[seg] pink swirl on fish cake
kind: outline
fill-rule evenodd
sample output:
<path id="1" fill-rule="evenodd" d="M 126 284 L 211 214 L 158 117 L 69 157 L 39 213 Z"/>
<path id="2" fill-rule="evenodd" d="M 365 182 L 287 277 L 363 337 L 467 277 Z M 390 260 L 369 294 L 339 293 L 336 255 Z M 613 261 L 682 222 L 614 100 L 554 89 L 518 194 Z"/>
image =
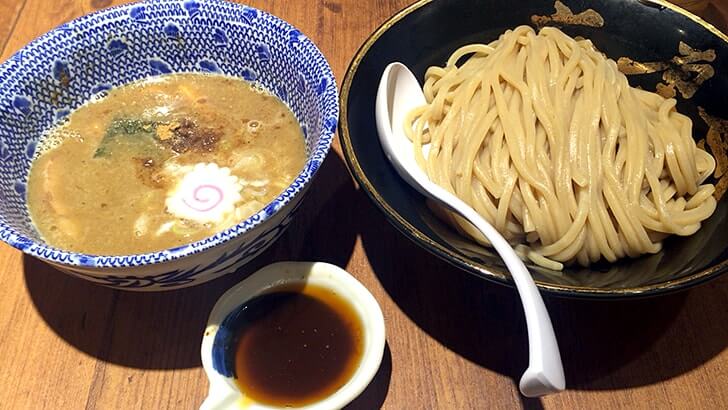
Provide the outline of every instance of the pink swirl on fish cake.
<path id="1" fill-rule="evenodd" d="M 219 204 L 223 202 L 224 196 L 223 190 L 218 186 L 210 184 L 204 184 L 196 187 L 193 192 L 192 198 L 195 202 L 191 203 L 186 198 L 182 198 L 183 203 L 190 208 L 199 212 L 208 212 L 216 208 Z M 208 191 L 214 196 L 208 196 Z M 208 205 L 209 201 L 212 203 Z"/>

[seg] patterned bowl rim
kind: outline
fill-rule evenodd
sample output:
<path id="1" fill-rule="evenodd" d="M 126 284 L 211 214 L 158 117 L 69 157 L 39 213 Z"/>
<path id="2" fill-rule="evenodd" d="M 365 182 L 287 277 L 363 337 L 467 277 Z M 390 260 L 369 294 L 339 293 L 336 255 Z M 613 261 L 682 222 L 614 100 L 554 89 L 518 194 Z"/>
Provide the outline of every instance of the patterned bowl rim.
<path id="1" fill-rule="evenodd" d="M 315 98 L 332 103 L 318 105 L 323 108 L 320 116 L 321 125 L 317 144 L 309 154 L 303 168 L 286 189 L 258 212 L 234 226 L 201 240 L 177 247 L 153 252 L 122 255 L 94 255 L 62 250 L 33 239 L 19 233 L 4 221 L 0 220 L 0 239 L 27 254 L 49 262 L 71 267 L 96 268 L 126 268 L 168 262 L 206 251 L 231 240 L 251 230 L 273 216 L 303 190 L 317 172 L 328 153 L 336 131 L 336 124 L 326 127 L 324 123 L 328 118 L 339 119 L 339 101 L 336 81 L 328 61 L 322 51 L 305 35 L 300 41 L 301 53 L 320 57 L 317 68 L 321 70 L 321 74 L 332 79 L 323 93 Z M 58 26 L 34 39 L 0 64 L 0 73 L 4 73 L 12 62 L 14 56 L 34 46 L 38 46 L 54 36 L 61 34 L 65 26 L 82 20 L 103 19 L 110 14 L 132 9 L 142 5 L 152 7 L 175 1 L 169 0 L 159 2 L 146 0 L 114 6 L 86 14 Z M 274 15 L 250 6 L 225 0 L 196 0 L 201 3 L 216 3 L 243 10 L 252 10 L 280 24 L 287 32 L 298 29 L 286 21 Z"/>

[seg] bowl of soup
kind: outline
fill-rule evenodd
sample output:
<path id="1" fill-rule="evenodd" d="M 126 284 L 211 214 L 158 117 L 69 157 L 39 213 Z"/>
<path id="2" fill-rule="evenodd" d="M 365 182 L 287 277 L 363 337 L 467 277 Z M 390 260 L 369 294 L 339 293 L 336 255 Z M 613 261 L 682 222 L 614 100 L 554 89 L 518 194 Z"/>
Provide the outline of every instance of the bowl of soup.
<path id="1" fill-rule="evenodd" d="M 134 3 L 102 10 L 67 23 L 38 38 L 0 65 L 0 240 L 73 275 L 112 287 L 137 290 L 166 290 L 195 285 L 236 270 L 267 248 L 289 225 L 311 181 L 328 152 L 337 125 L 338 109 L 336 84 L 329 65 L 319 49 L 297 29 L 277 17 L 251 7 L 219 0 L 165 0 Z"/>

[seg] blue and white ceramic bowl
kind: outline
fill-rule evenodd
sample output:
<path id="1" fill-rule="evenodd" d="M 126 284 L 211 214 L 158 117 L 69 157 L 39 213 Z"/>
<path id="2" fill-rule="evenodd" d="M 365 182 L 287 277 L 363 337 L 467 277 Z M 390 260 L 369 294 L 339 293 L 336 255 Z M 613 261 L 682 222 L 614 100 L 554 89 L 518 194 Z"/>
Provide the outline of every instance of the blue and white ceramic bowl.
<path id="1" fill-rule="evenodd" d="M 263 251 L 286 229 L 307 187 L 328 152 L 337 125 L 338 103 L 336 84 L 328 63 L 318 48 L 298 30 L 279 18 L 256 9 L 219 0 L 150 0 L 108 9 L 71 21 L 33 41 L 0 66 L 0 239 L 30 255 L 41 259 L 71 274 L 111 287 L 138 290 L 163 290 L 195 285 L 233 271 Z M 189 245 L 153 253 L 123 256 L 103 256 L 79 254 L 56 249 L 44 243 L 30 220 L 26 205 L 26 182 L 38 139 L 51 126 L 90 98 L 113 87 L 151 76 L 176 72 L 214 72 L 241 77 L 264 86 L 288 104 L 299 121 L 306 139 L 307 161 L 303 170 L 283 193 L 258 213 L 228 230 Z"/>

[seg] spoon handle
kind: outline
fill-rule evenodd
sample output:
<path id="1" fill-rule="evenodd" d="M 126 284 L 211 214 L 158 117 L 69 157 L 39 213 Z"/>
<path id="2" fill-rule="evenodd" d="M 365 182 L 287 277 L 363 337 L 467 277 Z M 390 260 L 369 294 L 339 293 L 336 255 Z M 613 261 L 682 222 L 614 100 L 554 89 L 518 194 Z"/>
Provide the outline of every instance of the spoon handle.
<path id="1" fill-rule="evenodd" d="M 456 197 L 443 189 L 448 197 L 445 202 L 449 208 L 459 214 L 473 224 L 486 237 L 505 263 L 515 283 L 524 309 L 529 341 L 529 366 L 521 378 L 519 386 L 522 393 L 528 397 L 536 397 L 563 390 L 565 386 L 565 378 L 559 348 L 550 318 L 541 296 L 526 266 L 511 246 L 494 227 L 479 215 L 476 211 Z"/>
<path id="2" fill-rule="evenodd" d="M 426 102 L 418 81 L 405 65 L 396 62 L 388 65 L 383 74 L 377 92 L 375 114 L 380 141 L 387 157 L 402 178 L 410 185 L 427 197 L 434 199 L 471 222 L 475 227 L 481 231 L 504 261 L 512 276 L 521 299 L 526 319 L 529 341 L 529 366 L 520 381 L 520 390 L 525 396 L 534 397 L 563 390 L 565 386 L 564 374 L 558 345 L 550 319 L 540 294 L 530 274 L 524 264 L 507 241 L 501 236 L 499 232 L 468 205 L 450 192 L 429 180 L 425 173 L 417 164 L 413 155 L 414 149 L 412 143 L 404 134 L 403 127 L 405 115 L 413 108 Z"/>

